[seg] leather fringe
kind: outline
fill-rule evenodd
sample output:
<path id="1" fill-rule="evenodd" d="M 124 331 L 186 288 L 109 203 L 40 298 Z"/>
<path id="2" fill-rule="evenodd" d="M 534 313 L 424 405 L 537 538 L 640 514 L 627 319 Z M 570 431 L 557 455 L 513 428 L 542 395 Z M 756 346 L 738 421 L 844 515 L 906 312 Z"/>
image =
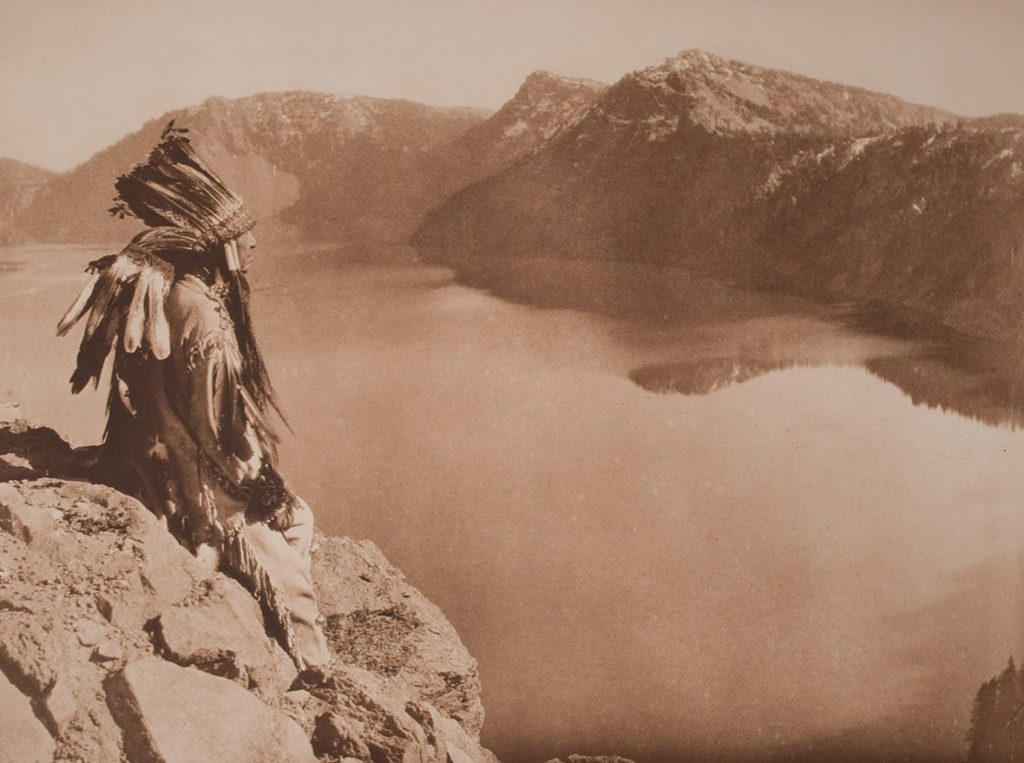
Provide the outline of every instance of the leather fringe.
<path id="1" fill-rule="evenodd" d="M 278 592 L 265 569 L 257 558 L 248 540 L 238 528 L 225 529 L 221 559 L 221 566 L 224 572 L 236 578 L 259 602 L 264 615 L 275 638 L 292 659 L 300 672 L 306 668 L 298 648 L 292 625 L 290 612 L 280 599 Z"/>

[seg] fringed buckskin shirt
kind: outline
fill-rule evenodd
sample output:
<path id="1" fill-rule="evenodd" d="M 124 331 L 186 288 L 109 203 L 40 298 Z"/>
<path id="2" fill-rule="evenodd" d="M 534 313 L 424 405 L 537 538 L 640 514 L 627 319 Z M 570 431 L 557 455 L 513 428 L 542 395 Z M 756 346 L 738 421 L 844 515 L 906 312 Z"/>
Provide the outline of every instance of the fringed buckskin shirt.
<path id="1" fill-rule="evenodd" d="M 173 525 L 179 537 L 191 538 L 194 546 L 217 542 L 214 521 L 242 530 L 290 612 L 297 644 L 307 665 L 327 664 L 327 646 L 316 622 L 318 613 L 310 572 L 309 555 L 312 538 L 312 513 L 303 500 L 292 497 L 290 519 L 276 529 L 267 524 L 265 507 L 255 507 L 246 489 L 273 460 L 272 442 L 257 407 L 241 387 L 242 361 L 232 321 L 216 284 L 211 286 L 195 275 L 185 275 L 173 282 L 164 305 L 170 333 L 170 355 L 162 361 L 143 351 L 128 353 L 119 347 L 115 358 L 107 441 L 115 460 L 128 464 L 135 475 L 143 502 Z"/>

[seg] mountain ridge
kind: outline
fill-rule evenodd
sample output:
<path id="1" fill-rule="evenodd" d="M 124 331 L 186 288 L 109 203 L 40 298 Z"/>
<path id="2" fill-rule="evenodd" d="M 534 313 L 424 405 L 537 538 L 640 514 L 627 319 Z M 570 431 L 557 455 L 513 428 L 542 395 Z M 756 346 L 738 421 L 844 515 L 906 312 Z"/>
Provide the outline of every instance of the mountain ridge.
<path id="1" fill-rule="evenodd" d="M 215 96 L 152 119 L 68 172 L 50 177 L 33 200 L 10 217 L 19 241 L 109 243 L 123 240 L 135 231 L 137 220 L 115 221 L 107 216 L 115 178 L 146 158 L 164 125 L 172 119 L 189 129 L 198 149 L 230 186 L 238 188 L 260 222 L 260 236 L 312 240 L 347 240 L 403 243 L 428 210 L 443 201 L 451 192 L 508 166 L 570 124 L 606 86 L 590 80 L 574 79 L 539 71 L 528 76 L 512 99 L 494 114 L 477 108 L 428 106 L 407 100 L 341 95 L 305 90 L 260 93 L 236 99 Z"/>
<path id="2" fill-rule="evenodd" d="M 917 125 L 929 120 L 941 123 L 958 119 L 956 115 L 942 109 L 913 103 L 886 93 L 819 79 L 780 69 L 771 69 L 715 55 L 699 49 L 689 49 L 649 67 L 627 74 L 616 84 L 656 88 L 684 96 L 699 109 L 693 114 L 695 121 L 709 129 L 722 131 L 739 130 L 753 132 L 804 132 L 848 130 L 853 134 Z M 790 118 L 783 124 L 772 123 L 768 116 Z"/>
<path id="3" fill-rule="evenodd" d="M 545 255 L 594 259 L 625 259 L 689 267 L 848 298 L 894 301 L 932 312 L 963 330 L 1006 334 L 1019 297 L 1020 195 L 1022 115 L 966 118 L 884 94 L 688 50 L 622 77 L 611 86 L 536 70 L 494 114 L 466 107 L 432 107 L 406 101 L 299 91 L 258 94 L 239 99 L 214 97 L 151 121 L 65 175 L 50 177 L 27 192 L 4 232 L 8 241 L 123 242 L 138 226 L 107 217 L 114 178 L 145 157 L 170 117 L 190 127 L 197 146 L 261 219 L 258 236 L 294 240 L 403 243 L 411 238 L 429 260 L 451 263 L 469 257 Z"/>
<path id="4" fill-rule="evenodd" d="M 680 266 L 741 279 L 755 287 L 767 281 L 818 294 L 908 305 L 929 312 L 963 330 L 1005 336 L 1015 325 L 1024 279 L 1016 252 L 1024 251 L 1024 148 L 1020 142 L 1024 121 L 1011 115 L 969 120 L 887 96 L 733 62 L 690 51 L 619 79 L 575 124 L 514 165 L 456 193 L 429 214 L 412 239 L 427 260 L 456 266 L 465 259 L 542 256 L 597 260 L 612 259 Z"/>
<path id="5" fill-rule="evenodd" d="M 196 105 L 172 111 L 150 121 L 69 172 L 52 180 L 13 223 L 27 239 L 54 242 L 113 242 L 129 236 L 137 223 L 111 220 L 107 214 L 115 178 L 146 158 L 165 124 L 172 119 L 191 129 L 191 139 L 229 185 L 237 188 L 263 223 L 261 230 L 281 237 L 325 238 L 394 237 L 393 228 L 412 225 L 421 206 L 420 195 L 429 194 L 423 165 L 429 153 L 483 119 L 486 112 L 465 107 L 433 107 L 400 100 L 359 96 L 347 97 L 308 91 L 284 91 L 230 99 L 214 96 Z"/>

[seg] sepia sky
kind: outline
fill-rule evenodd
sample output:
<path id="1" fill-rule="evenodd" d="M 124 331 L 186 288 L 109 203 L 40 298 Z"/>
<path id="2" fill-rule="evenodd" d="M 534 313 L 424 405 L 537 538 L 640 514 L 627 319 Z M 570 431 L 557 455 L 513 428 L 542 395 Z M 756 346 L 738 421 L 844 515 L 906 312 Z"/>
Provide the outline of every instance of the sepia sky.
<path id="1" fill-rule="evenodd" d="M 215 95 L 237 97 L 261 91 L 303 89 L 408 99 L 431 104 L 498 107 L 531 71 L 539 69 L 609 82 L 686 48 L 701 48 L 733 58 L 887 92 L 968 115 L 1024 110 L 1024 0 L 515 0 L 405 0 L 0 0 L 0 155 L 59 170 L 69 169 L 151 118 Z"/>

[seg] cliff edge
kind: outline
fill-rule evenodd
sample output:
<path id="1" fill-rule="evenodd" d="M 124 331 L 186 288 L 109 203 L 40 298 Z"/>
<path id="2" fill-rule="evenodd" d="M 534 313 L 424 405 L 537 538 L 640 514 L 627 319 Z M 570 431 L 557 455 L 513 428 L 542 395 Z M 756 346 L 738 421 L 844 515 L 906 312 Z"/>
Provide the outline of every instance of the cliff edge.
<path id="1" fill-rule="evenodd" d="M 220 762 L 333 761 L 494 763 L 497 759 L 478 742 L 483 715 L 477 666 L 442 613 L 406 581 L 371 542 L 319 535 L 313 547 L 313 569 L 326 632 L 336 658 L 325 680 L 311 684 L 298 677 L 290 659 L 265 632 L 257 602 L 232 579 L 202 565 L 135 499 L 81 479 L 76 452 L 55 432 L 22 419 L 16 406 L 0 406 L 0 708 L 0 761 L 128 761 L 132 763 L 215 760 Z"/>

